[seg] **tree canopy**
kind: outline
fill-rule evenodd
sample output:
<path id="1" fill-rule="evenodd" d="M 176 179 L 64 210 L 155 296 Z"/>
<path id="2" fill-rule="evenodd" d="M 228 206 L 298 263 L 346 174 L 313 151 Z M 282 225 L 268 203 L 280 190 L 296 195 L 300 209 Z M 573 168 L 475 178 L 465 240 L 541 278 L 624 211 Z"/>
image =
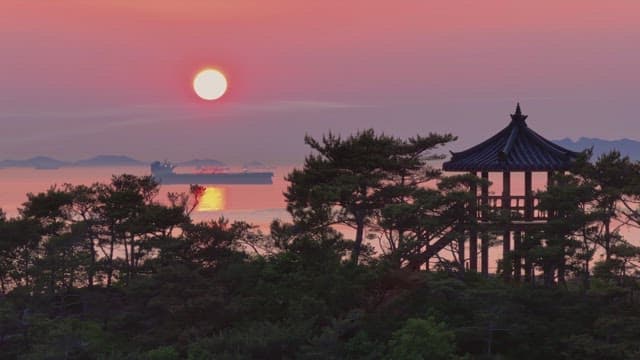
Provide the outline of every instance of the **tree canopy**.
<path id="1" fill-rule="evenodd" d="M 640 165 L 614 152 L 589 162 L 586 156 L 571 173 L 557 175 L 548 187 L 538 193 L 540 210 L 554 214 L 550 221 L 531 233 L 512 255 L 523 257 L 532 267 L 531 282 L 507 282 L 493 274 L 487 278 L 464 269 L 464 258 L 455 258 L 465 227 L 473 226 L 474 197 L 468 192 L 482 181 L 471 175 L 444 176 L 427 162 L 438 158 L 434 151 L 454 137 L 436 134 L 404 140 L 367 130 L 345 139 L 330 134 L 321 140 L 305 139 L 313 150 L 302 167 L 287 176 L 290 184 L 285 195 L 293 221 L 275 220 L 266 234 L 249 223 L 221 218 L 196 223 L 190 216 L 202 193 L 202 187 L 193 185 L 186 194 L 170 194 L 162 201 L 159 186 L 150 176 L 115 175 L 109 183 L 54 186 L 43 192 L 29 195 L 15 218 L 0 212 L 0 359 L 576 359 L 631 359 L 640 357 L 640 315 L 638 263 L 640 256 L 635 237 L 625 238 L 620 226 L 639 226 Z M 436 266 L 425 266 L 430 256 L 438 261 Z"/>

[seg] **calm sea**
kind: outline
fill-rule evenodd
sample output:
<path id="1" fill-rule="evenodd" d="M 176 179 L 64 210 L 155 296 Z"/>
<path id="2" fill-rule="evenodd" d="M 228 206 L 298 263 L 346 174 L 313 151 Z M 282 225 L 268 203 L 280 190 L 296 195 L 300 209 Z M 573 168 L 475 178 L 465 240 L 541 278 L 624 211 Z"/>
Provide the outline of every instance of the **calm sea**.
<path id="1" fill-rule="evenodd" d="M 259 226 L 264 229 L 268 228 L 268 224 L 275 218 L 286 220 L 290 219 L 286 211 L 283 192 L 288 184 L 283 179 L 293 167 L 279 167 L 274 170 L 274 183 L 270 185 L 209 185 L 203 184 L 207 189 L 201 204 L 191 216 L 196 220 L 216 219 L 221 216 L 234 220 L 244 220 Z M 10 168 L 0 169 L 0 207 L 10 216 L 18 215 L 18 209 L 27 199 L 26 194 L 30 192 L 35 193 L 45 191 L 52 186 L 67 183 L 78 185 L 82 184 L 89 185 L 96 182 L 109 182 L 113 175 L 121 174 L 150 175 L 149 167 L 124 167 L 120 168 L 102 167 L 85 167 L 81 168 L 64 168 L 48 170 L 39 170 L 28 168 Z M 188 192 L 190 185 L 161 185 L 159 200 L 164 201 L 168 192 Z"/>

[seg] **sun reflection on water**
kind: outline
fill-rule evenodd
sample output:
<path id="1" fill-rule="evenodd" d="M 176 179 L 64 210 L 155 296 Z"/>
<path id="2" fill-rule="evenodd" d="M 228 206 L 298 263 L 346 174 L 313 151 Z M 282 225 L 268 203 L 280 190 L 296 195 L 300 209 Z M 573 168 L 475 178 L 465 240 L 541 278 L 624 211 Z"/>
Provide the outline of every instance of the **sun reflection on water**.
<path id="1" fill-rule="evenodd" d="M 221 188 L 213 187 L 207 187 L 204 192 L 201 198 L 198 206 L 197 211 L 201 212 L 214 211 L 224 210 L 225 206 L 225 189 Z"/>

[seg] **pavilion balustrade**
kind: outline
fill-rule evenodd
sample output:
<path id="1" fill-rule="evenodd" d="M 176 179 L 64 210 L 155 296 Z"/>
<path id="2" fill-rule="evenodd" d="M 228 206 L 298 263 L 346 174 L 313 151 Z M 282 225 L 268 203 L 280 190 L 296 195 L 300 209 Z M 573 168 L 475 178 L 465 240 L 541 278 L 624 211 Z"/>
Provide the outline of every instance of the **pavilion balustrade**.
<path id="1" fill-rule="evenodd" d="M 524 195 L 512 195 L 508 196 L 500 195 L 488 195 L 486 198 L 486 205 L 483 206 L 483 197 L 477 197 L 475 210 L 478 221 L 487 221 L 491 219 L 491 215 L 490 214 L 500 210 L 509 209 L 510 216 L 512 219 L 535 220 L 547 220 L 548 218 L 547 214 L 545 211 L 538 209 L 539 198 L 535 196 L 528 197 Z M 509 203 L 507 204 L 503 203 L 506 198 Z"/>

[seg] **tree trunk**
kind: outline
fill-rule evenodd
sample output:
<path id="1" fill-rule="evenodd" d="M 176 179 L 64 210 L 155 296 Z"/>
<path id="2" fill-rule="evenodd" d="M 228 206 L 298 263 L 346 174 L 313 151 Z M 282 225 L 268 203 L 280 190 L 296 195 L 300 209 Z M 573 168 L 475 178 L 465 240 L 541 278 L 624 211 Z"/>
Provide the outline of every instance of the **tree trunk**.
<path id="1" fill-rule="evenodd" d="M 96 271 L 96 259 L 97 257 L 94 239 L 94 234 L 92 228 L 91 222 L 87 218 L 86 214 L 82 214 L 82 220 L 84 224 L 88 226 L 87 231 L 87 235 L 88 241 L 87 245 L 89 246 L 90 256 L 90 262 L 89 267 L 87 270 L 87 287 L 92 288 L 94 284 L 94 279 Z"/>
<path id="2" fill-rule="evenodd" d="M 561 254 L 561 258 L 559 260 L 558 267 L 557 272 L 558 270 L 558 284 L 563 286 L 566 287 L 565 275 L 566 267 L 564 254 Z"/>
<path id="3" fill-rule="evenodd" d="M 591 289 L 590 288 L 590 272 L 589 274 L 590 268 L 589 270 L 590 265 L 588 258 L 585 262 L 583 276 L 583 285 L 585 290 Z"/>
<path id="4" fill-rule="evenodd" d="M 25 282 L 25 286 L 28 288 L 30 284 L 29 273 L 29 264 L 30 260 L 29 251 L 28 249 L 25 249 L 24 256 L 24 270 Z"/>
<path id="5" fill-rule="evenodd" d="M 90 262 L 90 266 L 87 273 L 88 288 L 92 288 L 94 284 L 94 282 L 93 282 L 96 270 L 96 251 L 93 237 L 94 236 L 90 235 L 90 253 L 91 257 Z"/>
<path id="6" fill-rule="evenodd" d="M 548 288 L 550 288 L 554 286 L 554 275 L 555 271 L 554 270 L 554 266 L 548 261 L 550 260 L 546 260 L 544 263 L 544 286 Z"/>
<path id="7" fill-rule="evenodd" d="M 590 289 L 590 262 L 589 258 L 586 258 L 584 264 L 583 273 L 582 278 L 583 276 L 583 282 L 584 290 L 586 290 Z M 589 249 L 589 245 L 587 241 L 587 232 L 585 227 L 583 227 L 583 246 L 584 248 L 588 253 Z"/>
<path id="8" fill-rule="evenodd" d="M 604 224 L 605 228 L 604 243 L 605 241 L 605 257 L 607 261 L 610 260 L 611 255 L 610 252 L 610 240 L 611 242 L 610 233 L 610 221 L 607 219 Z"/>
<path id="9" fill-rule="evenodd" d="M 113 270 L 114 272 L 113 265 L 114 248 L 115 244 L 115 233 L 112 229 L 111 236 L 110 248 L 109 257 L 109 266 L 107 276 L 107 287 L 110 287 L 112 282 Z"/>
<path id="10" fill-rule="evenodd" d="M 360 215 L 356 215 L 356 236 L 351 255 L 351 260 L 353 264 L 358 264 L 360 254 L 363 240 L 364 232 L 364 217 Z"/>
<path id="11" fill-rule="evenodd" d="M 134 237 L 134 235 L 131 235 L 130 242 L 130 263 L 129 280 L 135 275 L 137 266 L 136 251 Z"/>
<path id="12" fill-rule="evenodd" d="M 129 254 L 130 250 L 127 242 L 127 237 L 125 236 L 122 237 L 124 248 L 125 258 L 125 262 L 127 270 L 127 277 L 129 277 L 130 271 L 131 265 L 130 267 Z"/>

